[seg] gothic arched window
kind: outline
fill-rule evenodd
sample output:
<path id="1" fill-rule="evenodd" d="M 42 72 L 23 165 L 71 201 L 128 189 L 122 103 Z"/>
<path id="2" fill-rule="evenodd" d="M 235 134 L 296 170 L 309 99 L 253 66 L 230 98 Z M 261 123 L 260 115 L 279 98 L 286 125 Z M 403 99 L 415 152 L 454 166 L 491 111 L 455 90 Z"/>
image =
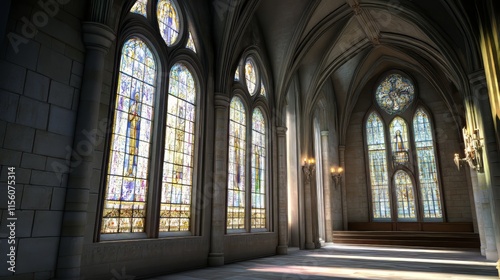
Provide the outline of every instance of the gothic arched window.
<path id="1" fill-rule="evenodd" d="M 197 160 L 196 156 L 199 97 L 199 84 L 195 69 L 199 63 L 194 42 L 186 20 L 180 16 L 181 10 L 175 1 L 159 0 L 157 6 L 157 20 L 147 19 L 148 9 L 155 8 L 145 0 L 138 0 L 132 5 L 126 18 L 134 18 L 160 31 L 159 41 L 155 36 L 133 35 L 122 35 L 126 38 L 120 50 L 119 69 L 113 108 L 114 115 L 106 160 L 106 171 L 102 210 L 99 231 L 104 239 L 111 235 L 128 233 L 117 238 L 134 238 L 133 233 L 145 233 L 150 238 L 166 232 L 184 232 L 193 234 L 193 207 Z M 165 44 L 167 52 L 170 46 L 180 41 L 180 37 L 187 44 L 183 47 L 192 51 L 179 58 L 161 54 L 159 48 L 151 47 Z M 157 75 L 160 69 L 169 69 L 169 76 Z M 123 27 L 124 34 L 133 29 L 136 33 L 137 27 L 130 28 Z M 171 61 L 161 61 L 158 57 L 171 57 Z"/>
<path id="2" fill-rule="evenodd" d="M 442 218 L 441 199 L 437 176 L 438 178 L 435 155 L 432 130 L 430 124 L 429 118 L 423 109 L 419 108 L 415 113 L 413 121 L 414 137 L 417 156 L 418 168 L 418 175 L 420 183 L 420 189 L 423 205 L 424 218 Z"/>
<path id="3" fill-rule="evenodd" d="M 369 113 L 365 123 L 367 159 L 368 171 L 370 175 L 371 213 L 373 220 L 421 221 L 432 219 L 443 220 L 442 204 L 434 145 L 433 133 L 429 116 L 422 106 L 417 106 L 412 117 L 410 108 L 415 98 L 415 88 L 410 79 L 399 73 L 387 75 L 379 84 L 375 93 L 375 102 L 383 112 L 379 114 L 375 108 Z M 389 127 L 389 134 L 385 134 L 385 127 Z M 408 123 L 412 124 L 411 128 Z"/>
<path id="4" fill-rule="evenodd" d="M 234 77 L 235 85 L 243 94 L 235 94 L 230 104 L 229 127 L 228 177 L 227 188 L 227 230 L 250 231 L 267 230 L 269 225 L 268 202 L 269 185 L 268 140 L 268 127 L 266 119 L 265 108 L 267 106 L 266 93 L 264 86 L 264 79 L 257 66 L 256 59 L 252 56 L 246 56 L 236 68 Z"/>
<path id="5" fill-rule="evenodd" d="M 384 125 L 380 117 L 373 111 L 369 116 L 366 123 L 366 129 L 370 178 L 371 185 L 373 214 L 374 218 L 391 218 L 389 189 L 388 184 L 387 163 L 385 137 Z"/>

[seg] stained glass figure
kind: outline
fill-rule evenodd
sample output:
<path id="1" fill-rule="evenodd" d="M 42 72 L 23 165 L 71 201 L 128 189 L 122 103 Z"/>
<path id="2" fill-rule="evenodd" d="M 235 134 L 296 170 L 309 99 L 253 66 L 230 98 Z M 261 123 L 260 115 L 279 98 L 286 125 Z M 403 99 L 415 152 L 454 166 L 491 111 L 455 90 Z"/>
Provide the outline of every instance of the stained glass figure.
<path id="1" fill-rule="evenodd" d="M 266 96 L 266 90 L 264 85 L 261 81 L 261 86 L 260 93 L 262 96 Z"/>
<path id="2" fill-rule="evenodd" d="M 169 0 L 159 0 L 157 7 L 157 14 L 159 29 L 162 37 L 169 47 L 177 41 L 180 30 L 180 25 L 179 18 L 176 7 L 173 1 Z"/>
<path id="3" fill-rule="evenodd" d="M 148 176 L 152 126 L 153 120 L 156 73 L 155 60 L 152 53 L 145 43 L 139 39 L 133 38 L 124 43 L 121 55 L 116 98 L 113 128 L 111 139 L 111 148 L 107 172 L 107 178 L 101 233 L 138 232 L 144 232 L 148 184 Z"/>
<path id="4" fill-rule="evenodd" d="M 412 181 L 408 173 L 402 170 L 398 170 L 394 176 L 394 183 L 396 192 L 397 208 L 398 219 L 416 219 L 415 200 Z"/>
<path id="5" fill-rule="evenodd" d="M 245 63 L 245 77 L 247 88 L 249 92 L 252 96 L 257 92 L 255 92 L 257 85 L 257 76 L 256 69 L 254 61 L 250 58 L 247 58 L 246 62 Z"/>
<path id="6" fill-rule="evenodd" d="M 369 166 L 370 178 L 372 195 L 373 217 L 376 219 L 387 218 L 391 218 L 390 201 L 388 180 L 385 138 L 385 133 L 383 124 L 379 116 L 373 111 L 369 116 L 366 123 L 366 130 L 368 150 Z"/>
<path id="7" fill-rule="evenodd" d="M 147 17 L 146 6 L 147 8 L 147 1 L 149 0 L 137 0 L 130 10 L 130 12 L 142 15 L 145 17 Z"/>
<path id="8" fill-rule="evenodd" d="M 408 127 L 405 120 L 400 117 L 396 117 L 390 124 L 390 135 L 392 143 L 391 148 L 392 146 L 392 153 L 393 161 L 394 165 L 399 165 L 397 164 L 406 165 L 409 163 L 409 153 L 408 146 L 409 148 L 408 139 Z"/>
<path id="9" fill-rule="evenodd" d="M 251 181 L 252 190 L 251 201 L 251 228 L 266 228 L 266 151 L 266 129 L 264 117 L 260 109 L 256 108 L 253 113 L 252 118 L 252 153 L 251 164 L 252 168 Z"/>
<path id="10" fill-rule="evenodd" d="M 245 108 L 240 98 L 235 96 L 230 103 L 229 145 L 228 170 L 227 212 L 227 229 L 245 229 L 245 182 L 246 130 L 246 117 Z"/>
<path id="11" fill-rule="evenodd" d="M 412 83 L 405 77 L 399 74 L 391 74 L 385 78 L 378 87 L 376 91 L 376 101 L 379 106 L 386 112 L 391 115 L 404 112 L 409 106 L 412 102 L 414 98 L 414 87 Z"/>
<path id="12" fill-rule="evenodd" d="M 414 115 L 413 124 L 415 143 L 417 156 L 419 180 L 420 182 L 420 190 L 422 199 L 424 218 L 442 218 L 442 211 L 440 190 L 438 186 L 437 171 L 432 131 L 429 118 L 425 111 L 419 108 Z"/>
<path id="13" fill-rule="evenodd" d="M 196 91 L 195 82 L 191 73 L 185 65 L 177 63 L 173 66 L 170 72 L 169 92 L 168 92 L 164 158 L 162 182 L 160 214 L 160 232 L 189 231 L 190 227 L 191 210 L 194 167 L 194 155 L 196 116 Z"/>
<path id="14" fill-rule="evenodd" d="M 195 45 L 191 32 L 189 32 L 188 39 L 186 47 L 189 49 L 190 49 L 195 53 L 197 52 L 196 49 Z"/>

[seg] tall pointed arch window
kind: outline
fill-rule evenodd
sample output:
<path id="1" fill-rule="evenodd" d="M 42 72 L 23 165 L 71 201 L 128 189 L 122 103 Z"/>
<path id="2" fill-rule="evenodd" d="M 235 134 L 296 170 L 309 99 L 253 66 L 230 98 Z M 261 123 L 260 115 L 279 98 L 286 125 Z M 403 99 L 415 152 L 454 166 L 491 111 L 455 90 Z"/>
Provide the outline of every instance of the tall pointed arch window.
<path id="1" fill-rule="evenodd" d="M 252 158 L 251 162 L 252 166 L 252 176 L 251 180 L 252 190 L 251 200 L 252 204 L 251 217 L 251 224 L 252 228 L 266 228 L 266 212 L 265 214 L 266 206 L 266 167 L 267 163 L 266 160 L 267 156 L 266 149 L 266 128 L 264 116 L 259 108 L 255 108 L 252 117 Z"/>
<path id="2" fill-rule="evenodd" d="M 230 104 L 229 144 L 228 186 L 227 199 L 227 229 L 241 229 L 245 228 L 245 210 L 246 200 L 245 196 L 246 192 L 245 172 L 246 154 L 246 115 L 244 106 L 239 97 L 234 97 Z"/>
<path id="3" fill-rule="evenodd" d="M 436 161 L 435 156 L 432 130 L 430 124 L 429 118 L 423 109 L 419 108 L 415 113 L 413 121 L 415 143 L 418 165 L 418 175 L 420 183 L 420 189 L 423 205 L 424 218 L 442 218 L 441 197 L 438 185 Z"/>
<path id="4" fill-rule="evenodd" d="M 391 218 L 389 189 L 388 184 L 387 164 L 385 138 L 385 134 L 383 122 L 375 112 L 372 112 L 369 116 L 366 123 L 366 130 L 368 151 L 368 155 L 372 201 L 373 214 L 374 218 Z"/>
<path id="5" fill-rule="evenodd" d="M 443 221 L 442 202 L 432 128 L 429 116 L 421 105 L 412 110 L 412 105 L 415 99 L 415 87 L 409 78 L 399 73 L 392 73 L 383 78 L 375 92 L 375 102 L 381 110 L 380 115 L 375 108 L 368 116 L 366 120 L 366 139 L 367 161 L 370 178 L 372 218 L 376 221 L 386 219 L 397 221 L 419 221 L 430 220 Z M 384 131 L 385 126 L 389 128 L 388 136 Z M 391 155 L 387 159 L 386 155 Z"/>
<path id="6" fill-rule="evenodd" d="M 146 195 L 149 183 L 148 179 L 152 124 L 153 120 L 153 101 L 155 97 L 156 64 L 151 51 L 143 41 L 137 38 L 131 38 L 123 44 L 118 81 L 113 129 L 111 138 L 110 153 L 108 165 L 107 180 L 108 184 L 106 189 L 102 223 L 102 233 L 143 232 L 146 214 Z M 145 72 L 152 73 L 148 76 L 144 76 Z"/>
<path id="7" fill-rule="evenodd" d="M 241 60 L 235 71 L 234 80 L 240 90 L 244 90 L 242 94 L 235 95 L 230 103 L 229 128 L 228 172 L 227 193 L 227 229 L 230 233 L 234 231 L 238 232 L 265 231 L 269 229 L 269 177 L 270 171 L 268 151 L 268 126 L 265 115 L 265 109 L 267 102 L 262 73 L 257 66 L 256 59 L 252 56 L 248 56 Z"/>
<path id="8" fill-rule="evenodd" d="M 147 0 L 137 0 L 129 10 L 130 14 L 139 14 L 144 16 L 135 19 L 143 20 L 145 24 L 160 30 L 159 39 L 133 35 L 125 40 L 121 49 L 115 94 L 113 98 L 113 119 L 106 158 L 106 171 L 103 175 L 103 194 L 101 208 L 101 216 L 98 227 L 101 240 L 108 240 L 141 237 L 157 237 L 172 232 L 182 232 L 195 235 L 192 211 L 196 185 L 197 149 L 198 129 L 199 87 L 198 78 L 194 70 L 199 63 L 191 33 L 187 26 L 187 22 L 183 22 L 176 1 L 162 0 L 154 3 L 157 9 Z M 165 44 L 167 49 L 178 41 L 184 37 L 185 46 L 179 46 L 192 50 L 179 59 L 174 57 L 176 63 L 158 60 L 159 51 L 150 46 Z M 161 65 L 168 66 L 169 76 L 157 74 Z M 157 19 L 146 18 L 152 11 L 157 11 Z M 170 79 L 161 82 L 166 76 Z"/>

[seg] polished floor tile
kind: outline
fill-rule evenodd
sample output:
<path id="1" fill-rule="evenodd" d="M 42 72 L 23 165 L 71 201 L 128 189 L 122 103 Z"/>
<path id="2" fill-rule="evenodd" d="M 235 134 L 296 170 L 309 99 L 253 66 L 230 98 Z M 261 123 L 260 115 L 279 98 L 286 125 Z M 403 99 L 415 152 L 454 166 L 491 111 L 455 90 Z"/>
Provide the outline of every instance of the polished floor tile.
<path id="1" fill-rule="evenodd" d="M 287 256 L 275 256 L 230 264 L 215 268 L 208 268 L 188 271 L 180 273 L 151 278 L 151 280 L 183 280 L 216 279 L 240 280 L 249 279 L 277 279 L 281 280 L 320 279 L 427 279 L 472 279 L 476 280 L 487 279 L 499 279 L 495 262 L 487 261 L 478 251 L 470 250 L 423 248 L 382 246 L 336 245 L 331 244 L 316 250 L 299 250 L 292 248 Z"/>

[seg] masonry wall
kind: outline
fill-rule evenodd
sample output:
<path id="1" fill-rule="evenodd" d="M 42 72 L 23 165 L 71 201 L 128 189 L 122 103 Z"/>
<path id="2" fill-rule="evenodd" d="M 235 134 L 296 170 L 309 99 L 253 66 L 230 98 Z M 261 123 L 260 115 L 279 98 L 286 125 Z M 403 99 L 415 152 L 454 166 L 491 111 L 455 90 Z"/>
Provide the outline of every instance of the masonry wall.
<path id="1" fill-rule="evenodd" d="M 453 117 L 460 116 L 463 112 L 450 112 L 440 95 L 426 79 L 416 72 L 406 70 L 415 80 L 418 98 L 430 111 L 433 122 L 439 173 L 442 186 L 444 201 L 444 209 L 446 213 L 447 222 L 472 222 L 472 214 L 470 202 L 471 189 L 468 183 L 464 170 L 458 171 L 453 161 L 454 153 L 459 152 L 463 149 L 460 145 L 461 141 L 459 131 Z M 345 180 L 347 192 L 348 222 L 368 222 L 371 214 L 369 208 L 369 175 L 367 171 L 364 138 L 364 123 L 367 113 L 373 104 L 373 90 L 378 77 L 373 77 L 362 92 L 352 113 L 346 136 L 346 148 L 345 152 L 346 170 Z"/>
<path id="2" fill-rule="evenodd" d="M 54 276 L 58 250 L 61 223 L 64 206 L 68 161 L 73 139 L 75 120 L 83 68 L 84 50 L 80 34 L 80 24 L 85 8 L 85 1 L 71 1 L 63 6 L 58 4 L 50 10 L 45 10 L 33 0 L 12 1 L 6 30 L 7 38 L 2 38 L 3 42 L 0 48 L 0 162 L 1 168 L 0 183 L 0 206 L 2 217 L 0 228 L 0 276 L 11 275 L 7 269 L 7 238 L 9 233 L 5 224 L 9 215 L 7 208 L 7 187 L 6 183 L 8 168 L 15 167 L 16 207 L 16 274 L 21 276 L 15 279 L 48 279 Z"/>

